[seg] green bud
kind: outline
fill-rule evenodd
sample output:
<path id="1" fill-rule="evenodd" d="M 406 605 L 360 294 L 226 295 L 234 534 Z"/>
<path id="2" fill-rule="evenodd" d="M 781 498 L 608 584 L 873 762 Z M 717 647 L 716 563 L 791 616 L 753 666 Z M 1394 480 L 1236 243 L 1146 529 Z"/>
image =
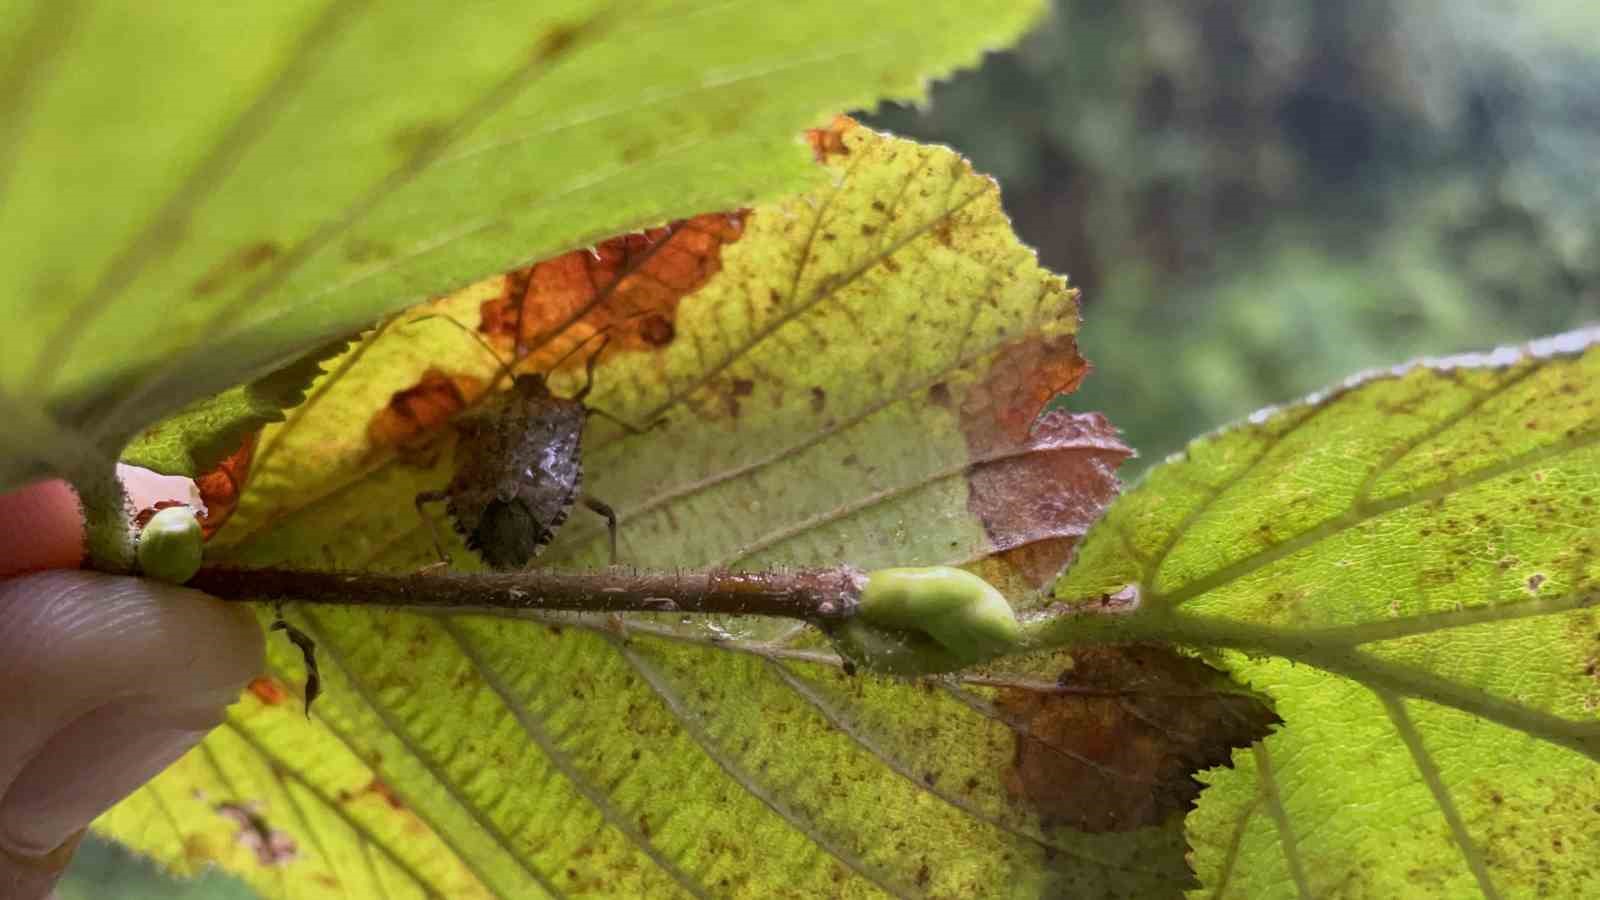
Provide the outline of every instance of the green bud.
<path id="1" fill-rule="evenodd" d="M 148 577 L 177 584 L 186 583 L 200 569 L 203 552 L 203 536 L 200 524 L 190 507 L 176 506 L 158 511 L 140 533 L 137 548 L 138 561 L 143 574 Z"/>
<path id="2" fill-rule="evenodd" d="M 941 566 L 933 567 L 883 569 L 869 574 L 857 615 L 833 629 L 831 635 L 839 653 L 856 664 L 888 674 L 917 675 L 957 670 L 1010 652 L 1021 637 L 1020 625 L 1003 595 L 986 581 L 964 570 Z"/>

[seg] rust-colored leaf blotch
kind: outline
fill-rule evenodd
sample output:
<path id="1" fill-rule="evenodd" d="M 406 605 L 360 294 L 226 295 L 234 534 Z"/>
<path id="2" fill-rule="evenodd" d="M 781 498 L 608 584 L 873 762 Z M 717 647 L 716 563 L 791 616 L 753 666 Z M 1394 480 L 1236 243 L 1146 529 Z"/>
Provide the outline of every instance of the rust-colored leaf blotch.
<path id="1" fill-rule="evenodd" d="M 965 398 L 962 407 L 962 421 L 969 445 L 978 452 L 990 449 L 986 444 L 1015 444 L 1028 436 L 1041 412 L 1053 398 L 1076 390 L 1090 370 L 1090 364 L 1079 353 L 1074 336 L 1067 335 L 1054 338 L 1032 337 L 1013 342 L 1002 350 L 982 383 Z"/>
<path id="2" fill-rule="evenodd" d="M 285 702 L 289 696 L 286 687 L 276 679 L 268 676 L 262 676 L 254 679 L 247 685 L 247 690 L 262 703 L 269 706 L 276 706 Z"/>
<path id="3" fill-rule="evenodd" d="M 1005 347 L 983 381 L 962 400 L 959 418 L 973 464 L 968 468 L 969 508 L 982 521 L 996 552 L 981 564 L 981 574 L 1003 587 L 1014 582 L 1023 590 L 1036 590 L 1052 582 L 1070 559 L 1078 542 L 1120 489 L 1115 469 L 1133 454 L 1104 416 L 1053 410 L 1040 417 L 1040 411 L 1057 395 L 1075 390 L 1090 369 L 1070 335 L 1056 338 L 1029 337 Z"/>
<path id="4" fill-rule="evenodd" d="M 1155 644 L 1079 648 L 1070 655 L 1071 668 L 1061 674 L 1056 692 L 1012 687 L 1000 689 L 996 705 L 1017 731 L 1015 758 L 1005 780 L 1011 795 L 1034 808 L 1048 823 L 1088 832 L 1123 831 L 1156 825 L 1191 808 L 1202 787 L 1193 774 L 1202 769 L 1231 763 L 1231 751 L 1266 736 L 1281 720 L 1259 700 L 1234 688 L 1227 676 L 1200 661 Z"/>
<path id="5" fill-rule="evenodd" d="M 374 449 L 394 449 L 403 455 L 413 454 L 427 447 L 450 418 L 473 402 L 487 387 L 482 380 L 469 376 L 451 375 L 436 368 L 428 368 L 416 385 L 394 393 L 388 404 L 369 421 L 367 431 L 369 442 Z"/>
<path id="6" fill-rule="evenodd" d="M 811 147 L 816 161 L 820 163 L 827 161 L 830 157 L 848 155 L 849 150 L 844 140 L 844 135 L 857 126 L 857 122 L 849 116 L 837 115 L 827 127 L 806 130 L 805 134 L 807 141 Z"/>
<path id="7" fill-rule="evenodd" d="M 260 432 L 252 432 L 245 437 L 238 448 L 210 470 L 196 477 L 195 482 L 207 512 L 200 517 L 203 537 L 208 540 L 225 524 L 237 507 L 253 458 Z"/>
<path id="8" fill-rule="evenodd" d="M 671 342 L 677 332 L 674 323 L 677 304 L 720 272 L 722 248 L 742 237 L 747 212 L 740 211 L 700 215 L 639 233 L 610 238 L 590 250 L 573 251 L 506 275 L 504 295 L 482 304 L 480 329 L 488 336 L 513 342 L 520 368 L 547 372 L 565 357 L 573 367 L 584 364 L 582 354 L 569 354 L 576 342 L 603 331 L 613 347 L 637 350 L 657 349 Z"/>

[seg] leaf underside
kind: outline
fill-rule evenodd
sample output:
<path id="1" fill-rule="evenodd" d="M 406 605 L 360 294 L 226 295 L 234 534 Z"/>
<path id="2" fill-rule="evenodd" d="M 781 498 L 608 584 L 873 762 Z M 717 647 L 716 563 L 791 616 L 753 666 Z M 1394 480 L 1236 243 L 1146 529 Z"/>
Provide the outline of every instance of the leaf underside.
<path id="1" fill-rule="evenodd" d="M 303 674 L 292 649 L 272 645 L 273 677 L 254 686 L 217 734 L 98 823 L 121 840 L 182 868 L 218 861 L 270 896 L 931 896 L 1175 896 L 1190 884 L 1179 819 L 1121 832 L 1090 833 L 1062 824 L 1015 795 L 1012 773 L 1024 727 L 999 705 L 1004 686 L 851 677 L 810 629 L 737 620 L 685 623 L 672 616 L 630 618 L 624 625 L 574 615 L 540 620 L 292 608 L 289 617 L 318 641 L 328 691 L 307 723 L 296 700 Z M 707 243 L 708 223 L 663 234 L 631 272 L 582 304 L 535 354 L 552 363 L 606 322 L 626 321 L 597 367 L 588 405 L 625 421 L 661 424 L 637 434 L 592 416 L 585 437 L 586 488 L 618 510 L 622 559 L 640 566 L 956 563 L 998 567 L 1020 585 L 1056 569 L 1116 486 L 1112 471 L 1126 453 L 1102 418 L 1064 416 L 1030 434 L 1040 396 L 1081 376 L 1074 294 L 1012 237 L 994 186 L 948 151 L 883 138 L 845 124 L 818 141 L 830 176 L 820 191 L 752 209 L 731 239 Z M 303 405 L 262 435 L 248 489 L 212 551 L 227 560 L 408 570 L 434 558 L 411 498 L 450 478 L 450 430 L 425 439 L 438 413 L 473 401 L 499 364 L 459 330 L 424 317 L 450 316 L 511 349 L 499 326 L 507 303 L 561 304 L 559 264 L 488 281 L 385 324 L 332 364 Z M 994 516 L 1000 498 L 1030 471 L 1064 471 L 1078 460 L 1057 524 L 1029 529 Z M 680 234 L 700 254 L 716 254 L 714 278 L 670 304 L 638 283 L 666 276 L 646 261 L 681 251 Z M 604 562 L 604 526 L 575 516 L 544 555 L 554 566 L 592 566 Z M 266 862 L 224 804 L 249 806 L 288 851 Z M 569 396 L 584 380 L 581 354 L 551 374 L 554 392 Z M 1014 352 L 1049 364 L 1025 369 L 995 364 Z M 1053 548 L 1021 565 L 1012 558 L 1032 545 Z"/>
<path id="2" fill-rule="evenodd" d="M 1594 329 L 1539 341 L 1525 349 L 1433 361 L 1376 374 L 1197 441 L 1118 501 L 1086 540 L 1078 562 L 1055 590 L 1066 601 L 1137 595 L 1139 606 L 1119 629 L 1125 634 L 1227 649 L 1216 658 L 1240 680 L 1272 697 L 1286 725 L 1256 747 L 1235 753 L 1233 770 L 1215 770 L 1187 827 L 1197 871 L 1212 896 L 1588 896 L 1600 890 L 1592 861 L 1600 856 L 1600 671 L 1600 352 Z M 1071 640 L 1082 621 L 1066 617 L 1044 628 L 1049 642 Z"/>
<path id="3" fill-rule="evenodd" d="M 13 425 L 0 436 L 0 491 L 99 457 L 107 468 L 128 439 L 156 420 L 286 364 L 312 346 L 353 332 L 385 314 L 499 271 L 673 216 L 739 205 L 806 187 L 816 178 L 797 132 L 838 110 L 923 95 L 924 81 L 1013 40 L 1042 9 L 1031 0 L 974 7 L 967 3 L 825 2 L 821 5 L 552 2 L 483 2 L 448 16 L 420 7 L 352 0 L 145 9 L 137 18 L 100 3 L 12 0 L 2 4 L 5 114 L 0 129 L 0 228 L 8 237 L 0 262 L 0 316 L 8 325 L 8 352 L 0 358 L 0 409 Z"/>

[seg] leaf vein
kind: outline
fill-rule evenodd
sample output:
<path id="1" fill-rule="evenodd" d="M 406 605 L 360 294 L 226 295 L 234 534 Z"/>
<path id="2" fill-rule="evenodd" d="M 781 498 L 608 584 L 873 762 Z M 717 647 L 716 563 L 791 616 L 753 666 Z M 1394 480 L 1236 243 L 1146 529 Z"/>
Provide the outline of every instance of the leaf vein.
<path id="1" fill-rule="evenodd" d="M 1314 898 L 1300 856 L 1297 840 L 1281 797 L 1269 753 L 1264 742 L 1257 742 L 1252 747 L 1264 800 L 1276 826 L 1280 838 L 1279 843 L 1291 878 L 1300 898 Z"/>
<path id="2" fill-rule="evenodd" d="M 343 821 L 358 837 L 362 843 L 382 853 L 387 860 L 415 883 L 429 896 L 440 896 L 428 879 L 397 855 L 359 820 L 354 818 L 333 798 L 329 796 L 318 786 L 311 782 L 285 761 L 269 750 L 248 727 L 230 717 L 221 725 L 230 731 L 265 761 L 266 765 L 282 779 L 292 779 L 311 794 L 335 816 Z M 336 739 L 344 740 L 336 735 Z"/>
<path id="3" fill-rule="evenodd" d="M 1002 334 L 989 344 L 964 357 L 960 357 L 896 394 L 888 395 L 864 408 L 854 416 L 813 432 L 803 440 L 760 458 L 653 496 L 634 506 L 616 509 L 619 525 L 657 509 L 788 460 L 834 436 L 855 427 L 873 416 L 907 400 L 946 378 L 950 373 L 977 363 L 985 356 L 996 351 L 1007 339 Z M 586 540 L 598 539 L 604 532 L 600 527 L 573 526 L 570 522 L 566 528 L 581 535 L 567 547 L 580 546 Z M 544 558 L 551 562 L 568 558 L 572 552 L 552 547 Z"/>
<path id="4" fill-rule="evenodd" d="M 554 899 L 566 896 L 546 873 L 531 865 L 523 855 L 515 851 L 508 836 L 474 804 L 468 801 L 457 784 L 445 776 L 434 760 L 427 756 L 411 736 L 402 729 L 390 711 L 377 702 L 368 689 L 356 676 L 337 645 L 326 638 L 329 633 L 309 610 L 301 610 L 301 617 L 325 657 L 335 664 L 354 693 L 384 725 L 386 730 L 428 773 L 443 790 L 494 843 L 533 881 Z M 458 856 L 467 859 L 458 850 Z"/>
<path id="5" fill-rule="evenodd" d="M 1479 392 L 1463 407 L 1442 418 L 1423 432 L 1393 447 L 1368 473 L 1354 495 L 1351 506 L 1358 510 L 1365 508 L 1370 502 L 1370 494 L 1379 479 L 1419 446 L 1466 420 L 1486 404 L 1499 397 L 1540 370 L 1538 365 L 1529 365 L 1521 372 L 1514 373 L 1489 389 Z"/>
<path id="6" fill-rule="evenodd" d="M 691 710 L 661 672 L 615 635 L 605 634 L 606 639 L 677 718 L 706 755 L 734 781 L 819 848 L 883 891 L 897 897 L 918 897 L 921 893 L 892 883 L 852 852 L 836 844 L 789 804 L 763 786 L 719 745 L 707 730 L 701 716 Z"/>
<path id="7" fill-rule="evenodd" d="M 1248 803 L 1234 824 L 1216 883 L 1211 893 L 1212 900 L 1220 900 L 1229 886 L 1243 843 L 1248 824 L 1259 809 L 1261 799 L 1259 794 Z"/>
<path id="8" fill-rule="evenodd" d="M 836 296 L 841 289 L 850 285 L 877 266 L 881 261 L 929 232 L 961 209 L 985 195 L 983 191 L 975 191 L 938 215 L 919 225 L 881 254 L 874 254 L 852 269 L 834 278 L 826 279 L 813 294 L 760 328 L 741 344 L 731 349 L 721 361 L 699 368 L 700 374 L 681 389 L 670 393 L 664 401 L 645 414 L 644 421 L 654 421 L 668 410 L 684 401 L 688 395 L 706 385 L 787 323 L 807 313 L 821 303 Z M 819 229 L 821 212 L 814 227 Z M 799 279 L 797 268 L 796 285 Z"/>
<path id="9" fill-rule="evenodd" d="M 224 305 L 202 323 L 195 333 L 225 334 L 229 324 L 249 310 L 255 302 L 286 281 L 293 272 L 376 209 L 381 202 L 431 168 L 452 143 L 516 97 L 544 71 L 551 58 L 538 53 L 504 77 L 467 106 L 451 125 L 420 143 L 401 165 L 385 176 L 338 215 L 334 216 L 279 257 L 265 274 L 244 291 L 235 303 Z M 123 420 L 148 397 L 168 387 L 176 374 L 187 370 L 186 362 L 197 354 L 212 352 L 212 343 L 200 342 L 160 373 L 135 385 L 105 414 L 93 432 L 99 437 L 117 431 Z M 580 32 L 591 29 L 599 19 L 593 19 L 578 26 Z"/>
<path id="10" fill-rule="evenodd" d="M 1437 765 L 1425 746 L 1403 703 L 1391 693 L 1379 690 L 1375 692 L 1391 722 L 1407 748 L 1417 769 L 1439 807 L 1453 838 L 1484 896 L 1490 900 L 1499 900 L 1500 895 L 1489 875 L 1482 853 L 1468 833 L 1448 787 L 1444 782 Z"/>
<path id="11" fill-rule="evenodd" d="M 489 664 L 471 638 L 448 619 L 441 619 L 441 625 L 487 684 L 509 710 L 527 735 L 550 762 L 597 812 L 606 823 L 626 837 L 640 851 L 692 896 L 706 898 L 710 896 L 706 888 L 664 855 L 639 829 L 624 818 L 599 787 L 583 774 L 569 755 L 558 746 L 553 736 L 529 707 L 514 696 L 509 686 Z"/>
<path id="12" fill-rule="evenodd" d="M 1098 858 L 1077 848 L 1050 842 L 1041 835 L 1022 830 L 984 812 L 965 800 L 928 784 L 864 730 L 848 719 L 842 711 L 832 705 L 784 664 L 768 655 L 763 660 L 785 685 L 815 709 L 830 725 L 849 738 L 885 767 L 921 791 L 998 830 L 1031 843 L 1050 853 L 1061 852 L 1109 870 L 1150 874 L 1158 874 L 1152 871 L 1135 869 Z"/>
<path id="13" fill-rule="evenodd" d="M 181 245 L 189 218 L 210 193 L 223 182 L 251 146 L 272 128 L 273 118 L 302 86 L 330 45 L 352 19 L 357 8 L 366 5 L 366 0 L 332 0 L 297 42 L 271 84 L 237 117 L 185 181 L 138 234 L 103 270 L 88 294 L 74 304 L 66 322 L 46 339 L 29 378 L 29 396 L 43 395 L 51 372 L 61 370 L 77 341 L 95 319 L 114 307 L 112 300 L 135 281 L 147 266 L 158 261 Z"/>
<path id="14" fill-rule="evenodd" d="M 1146 597 L 1148 601 L 1177 605 L 1245 576 L 1318 542 L 1375 518 L 1470 488 L 1487 481 L 1577 450 L 1587 449 L 1600 443 L 1600 430 L 1572 436 L 1484 467 L 1460 477 L 1370 504 L 1361 511 L 1351 510 L 1197 579 L 1170 593 L 1154 593 Z"/>
<path id="15" fill-rule="evenodd" d="M 1226 493 L 1255 471 L 1262 462 L 1286 439 L 1328 410 L 1337 406 L 1337 402 L 1331 402 L 1309 410 L 1281 433 L 1269 436 L 1263 441 L 1259 452 L 1238 470 L 1211 489 L 1201 503 L 1196 504 L 1168 536 L 1146 566 L 1142 580 L 1144 585 L 1152 592 L 1151 601 L 1160 596 L 1156 589 L 1156 579 L 1161 569 L 1186 533 L 1200 521 Z M 1164 598 L 1175 605 L 1183 601 L 1172 596 Z"/>

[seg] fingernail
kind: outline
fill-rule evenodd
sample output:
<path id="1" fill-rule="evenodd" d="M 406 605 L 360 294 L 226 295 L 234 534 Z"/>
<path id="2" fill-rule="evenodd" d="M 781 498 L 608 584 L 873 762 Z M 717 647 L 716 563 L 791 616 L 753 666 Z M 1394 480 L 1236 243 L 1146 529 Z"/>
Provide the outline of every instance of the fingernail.
<path id="1" fill-rule="evenodd" d="M 20 773 L 0 804 L 0 840 L 13 855 L 46 855 L 110 807 L 173 763 L 202 739 L 221 719 L 221 709 L 154 712 L 149 706 L 110 706 L 93 711 L 54 735 Z"/>

